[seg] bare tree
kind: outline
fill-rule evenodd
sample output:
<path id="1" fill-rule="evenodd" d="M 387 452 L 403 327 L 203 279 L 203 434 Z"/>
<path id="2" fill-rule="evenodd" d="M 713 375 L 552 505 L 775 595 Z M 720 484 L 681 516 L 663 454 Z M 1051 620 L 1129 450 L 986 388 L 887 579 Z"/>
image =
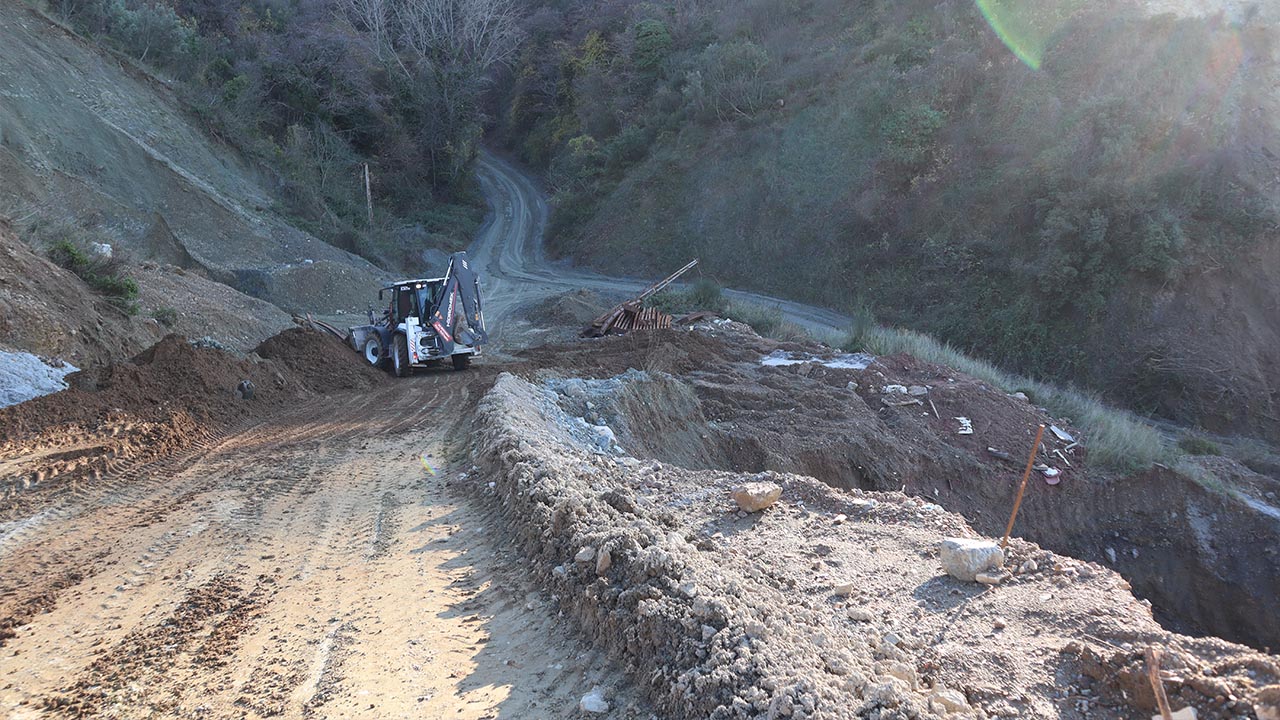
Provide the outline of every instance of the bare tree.
<path id="1" fill-rule="evenodd" d="M 337 6 L 344 17 L 357 30 L 366 35 L 376 57 L 382 61 L 385 52 L 393 51 L 391 30 L 392 10 L 389 0 L 337 0 Z"/>
<path id="2" fill-rule="evenodd" d="M 516 52 L 520 37 L 517 0 L 401 0 L 396 14 L 403 47 L 412 54 L 415 63 L 440 72 L 441 66 L 462 67 L 476 74 L 483 74 L 493 67 L 510 61 Z"/>

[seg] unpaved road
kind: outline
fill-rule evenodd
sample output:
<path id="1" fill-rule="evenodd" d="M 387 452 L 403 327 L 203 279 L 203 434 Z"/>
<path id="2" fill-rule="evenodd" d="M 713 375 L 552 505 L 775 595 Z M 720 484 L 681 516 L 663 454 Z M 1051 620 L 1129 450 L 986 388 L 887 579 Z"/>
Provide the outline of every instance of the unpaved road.
<path id="1" fill-rule="evenodd" d="M 610 686 L 617 671 L 573 638 L 552 613 L 550 599 L 534 591 L 501 547 L 492 544 L 489 520 L 459 503 L 447 484 L 459 481 L 460 463 L 450 462 L 447 436 L 475 381 L 442 371 L 391 384 L 364 397 L 312 403 L 274 421 L 210 439 L 193 451 L 152 466 L 134 467 L 63 498 L 25 531 L 0 533 L 0 618 L 36 610 L 0 644 L 0 717 L 425 717 L 429 718 L 560 717 L 575 714 L 578 697 L 597 683 Z"/>
<path id="2" fill-rule="evenodd" d="M 640 280 L 609 277 L 561 263 L 550 264 L 543 253 L 541 241 L 549 214 L 546 199 L 534 180 L 510 164 L 486 152 L 479 161 L 480 182 L 493 211 L 469 252 L 482 275 L 490 316 L 494 308 L 505 312 L 520 304 L 555 293 L 584 288 L 610 293 L 641 291 L 658 278 Z M 831 310 L 738 290 L 724 290 L 729 299 L 780 308 L 785 319 L 809 330 L 821 333 L 843 333 L 849 328 L 852 319 Z"/>

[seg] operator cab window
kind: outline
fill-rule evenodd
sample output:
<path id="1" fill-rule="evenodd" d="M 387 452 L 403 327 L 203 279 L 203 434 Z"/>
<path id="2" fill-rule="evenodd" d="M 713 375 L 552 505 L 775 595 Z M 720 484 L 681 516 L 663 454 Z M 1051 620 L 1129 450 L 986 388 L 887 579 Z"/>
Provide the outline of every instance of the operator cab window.
<path id="1" fill-rule="evenodd" d="M 396 291 L 396 319 L 397 323 L 415 315 L 414 300 L 414 292 L 410 287 L 404 286 L 399 286 Z"/>

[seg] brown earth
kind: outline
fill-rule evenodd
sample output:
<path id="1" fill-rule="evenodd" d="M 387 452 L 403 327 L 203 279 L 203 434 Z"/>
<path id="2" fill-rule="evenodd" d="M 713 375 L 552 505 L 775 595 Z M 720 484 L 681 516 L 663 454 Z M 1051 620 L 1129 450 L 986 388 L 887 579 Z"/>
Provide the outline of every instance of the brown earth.
<path id="1" fill-rule="evenodd" d="M 803 365 L 764 368 L 759 358 L 776 350 L 831 355 L 820 347 L 764 340 L 732 322 L 530 349 L 503 363 L 391 382 L 325 335 L 296 329 L 264 342 L 246 360 L 170 337 L 135 359 L 83 374 L 69 391 L 0 411 L 0 476 L 8 485 L 0 536 L 0 714 L 12 717 L 581 717 L 577 700 L 599 684 L 618 717 L 940 717 L 937 693 L 945 688 L 976 717 L 1146 718 L 1152 705 L 1140 688 L 1141 652 L 1151 644 L 1166 649 L 1174 705 L 1193 704 L 1205 718 L 1254 717 L 1266 686 L 1280 682 L 1276 658 L 1216 639 L 1193 639 L 1164 630 L 1117 571 L 1014 539 L 1008 580 L 995 587 L 962 584 L 940 576 L 937 540 L 1001 524 L 1018 470 L 986 454 L 986 445 L 1021 453 L 1043 412 L 958 374 L 902 357 L 884 359 L 863 371 Z M 1109 479 L 1072 467 L 1058 487 L 1033 484 L 1016 535 L 1087 547 L 1067 526 L 1118 550 L 1118 571 L 1179 622 L 1205 620 L 1212 591 L 1235 609 L 1220 620 L 1241 634 L 1267 629 L 1266 584 L 1276 578 L 1263 520 L 1189 491 L 1180 477 Z M 1201 526 L 1198 514 L 1166 526 L 1216 552 L 1216 568 L 1147 532 L 1153 495 L 1167 508 L 1218 507 L 1219 525 Z M 759 473 L 783 485 L 783 500 L 764 514 L 738 517 L 727 488 Z M 627 454 L 601 453 L 583 444 L 584 416 L 610 425 Z M 1197 603 L 1163 608 L 1176 595 L 1144 592 L 1146 562 Z M 883 384 L 930 385 L 926 405 L 886 405 Z M 237 400 L 231 390 L 244 377 L 258 385 L 254 400 Z M 955 415 L 973 418 L 975 436 L 956 436 Z M 1094 516 L 1072 514 L 1095 494 Z M 598 555 L 591 563 L 573 560 L 588 545 Z M 1129 481 L 1142 498 L 1113 490 Z"/>
<path id="2" fill-rule="evenodd" d="M 1154 710 L 1154 698 L 1134 680 L 1133 667 L 1147 645 L 1164 648 L 1177 679 L 1167 682 L 1174 707 L 1195 706 L 1203 717 L 1249 717 L 1260 689 L 1280 679 L 1277 659 L 1217 640 L 1197 640 L 1165 632 L 1115 571 L 1050 553 L 1029 542 L 1014 540 L 1008 557 L 1015 576 L 995 587 L 954 581 L 938 570 L 937 548 L 940 538 L 974 534 L 961 517 L 900 493 L 840 491 L 806 477 L 769 472 L 748 477 L 781 483 L 784 500 L 761 514 L 736 513 L 728 491 L 745 477 L 737 472 L 687 470 L 678 466 L 595 453 L 565 430 L 572 424 L 557 394 L 506 374 L 479 405 L 476 447 L 487 476 L 496 482 L 496 496 L 480 494 L 530 561 L 532 574 L 562 599 L 561 606 L 596 644 L 607 647 L 645 687 L 664 718 L 809 717 L 929 718 L 948 716 L 937 703 L 940 691 L 957 691 L 962 709 L 950 717 L 1145 718 Z"/>
<path id="3" fill-rule="evenodd" d="M 172 334 L 133 359 L 73 374 L 68 390 L 0 410 L 0 477 L 5 478 L 0 517 L 14 519 L 62 494 L 79 492 L 79 485 L 142 466 L 216 436 L 246 422 L 264 419 L 308 398 L 339 391 L 366 389 L 383 381 L 385 376 L 362 363 L 357 356 L 336 340 L 318 332 L 294 328 L 263 343 L 251 358 L 239 359 L 215 348 L 195 348 L 183 337 Z M 255 386 L 252 400 L 239 399 L 235 390 L 246 379 Z"/>
<path id="4" fill-rule="evenodd" d="M 774 351 L 823 352 L 821 348 L 772 341 L 725 326 L 696 332 L 608 338 L 572 346 L 537 348 L 522 354 L 533 366 L 559 365 L 585 377 L 609 377 L 633 367 L 670 373 L 697 397 L 696 405 L 678 417 L 661 416 L 661 408 L 681 408 L 681 401 L 669 391 L 649 410 L 635 411 L 634 401 L 617 412 L 646 429 L 625 445 L 639 455 L 692 467 L 754 472 L 769 470 L 809 475 L 837 488 L 905 492 L 963 514 L 979 532 L 1002 535 L 1037 424 L 1056 424 L 1080 438 L 1083 445 L 1065 453 L 1067 461 L 1052 453 L 1069 445 L 1046 433 L 1044 462 L 1062 470 L 1060 485 L 1048 486 L 1037 472 L 1022 508 L 1017 533 L 1056 552 L 1113 566 L 1132 582 L 1138 595 L 1154 603 L 1163 621 L 1184 632 L 1212 634 L 1258 647 L 1280 647 L 1280 618 L 1271 609 L 1280 592 L 1280 512 L 1273 505 L 1280 483 L 1224 458 L 1213 459 L 1220 477 L 1233 477 L 1241 496 L 1209 488 L 1165 467 L 1123 478 L 1084 466 L 1089 440 L 1067 422 L 951 369 L 900 356 L 882 358 L 864 371 L 827 368 L 815 363 L 776 368 L 760 366 L 759 358 Z M 889 405 L 903 400 L 876 392 L 891 384 L 929 387 L 920 404 Z M 958 435 L 957 415 L 972 419 L 974 435 Z M 1005 461 L 988 452 L 989 447 L 1011 456 Z M 673 443 L 670 428 L 682 428 Z"/>
<path id="5" fill-rule="evenodd" d="M 81 279 L 53 263 L 18 238 L 11 226 L 0 218 L 0 346 L 51 357 L 59 357 L 83 368 L 133 356 L 171 332 L 194 337 L 209 337 L 229 347 L 246 352 L 266 338 L 293 324 L 288 316 L 276 307 L 179 267 L 144 263 L 126 268 L 140 287 L 139 312 L 132 317 L 92 291 Z M 168 328 L 151 316 L 162 309 L 173 310 L 173 322 Z"/>

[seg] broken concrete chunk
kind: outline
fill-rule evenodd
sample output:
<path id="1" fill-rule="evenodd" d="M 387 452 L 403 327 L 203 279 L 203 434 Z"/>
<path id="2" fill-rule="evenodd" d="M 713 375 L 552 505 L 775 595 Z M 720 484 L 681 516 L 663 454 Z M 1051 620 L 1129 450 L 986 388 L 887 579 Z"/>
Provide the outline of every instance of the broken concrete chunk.
<path id="1" fill-rule="evenodd" d="M 941 688 L 933 691 L 929 696 L 929 703 L 934 712 L 944 715 L 970 713 L 971 709 L 964 695 L 956 690 Z"/>
<path id="2" fill-rule="evenodd" d="M 1270 685 L 1259 690 L 1254 700 L 1254 709 L 1258 720 L 1280 720 L 1280 685 Z"/>
<path id="3" fill-rule="evenodd" d="M 608 549 L 604 549 L 597 555 L 596 571 L 597 575 L 603 576 L 607 573 L 611 566 L 612 562 L 611 554 Z"/>
<path id="4" fill-rule="evenodd" d="M 992 586 L 997 585 L 1006 580 L 1010 575 L 1006 572 L 980 572 L 975 575 L 975 580 L 979 583 Z"/>
<path id="5" fill-rule="evenodd" d="M 771 506 L 781 497 L 782 487 L 776 483 L 768 482 L 749 482 L 733 488 L 730 492 L 733 499 L 741 510 L 748 513 L 761 511 Z"/>
<path id="6" fill-rule="evenodd" d="M 609 703 L 605 700 L 603 689 L 599 686 L 595 686 L 592 690 L 581 698 L 579 705 L 581 710 L 588 713 L 600 714 L 609 712 L 610 707 Z"/>
<path id="7" fill-rule="evenodd" d="M 1071 443 L 1075 442 L 1074 438 L 1070 433 L 1055 425 L 1051 425 L 1049 429 L 1056 438 L 1062 442 Z"/>
<path id="8" fill-rule="evenodd" d="M 874 618 L 873 613 L 868 609 L 861 607 L 850 607 L 847 611 L 847 615 L 849 619 L 858 622 L 871 622 Z"/>
<path id="9" fill-rule="evenodd" d="M 908 394 L 908 387 L 898 384 L 891 384 L 883 387 L 881 391 L 885 394 Z"/>
<path id="10" fill-rule="evenodd" d="M 908 394 L 912 396 L 918 397 L 927 395 L 929 391 L 927 387 L 916 385 L 908 387 Z"/>
<path id="11" fill-rule="evenodd" d="M 853 593 L 854 589 L 854 583 L 843 583 L 836 585 L 833 589 L 833 593 L 838 596 L 847 597 Z"/>
<path id="12" fill-rule="evenodd" d="M 575 561 L 580 562 L 590 562 L 595 559 L 596 555 L 595 547 L 585 546 L 579 550 L 575 556 Z"/>
<path id="13" fill-rule="evenodd" d="M 989 540 L 958 538 L 947 538 L 941 542 L 941 562 L 944 570 L 953 577 L 966 582 L 974 582 L 978 573 L 982 573 L 1003 566 L 1004 556 L 999 544 Z"/>

